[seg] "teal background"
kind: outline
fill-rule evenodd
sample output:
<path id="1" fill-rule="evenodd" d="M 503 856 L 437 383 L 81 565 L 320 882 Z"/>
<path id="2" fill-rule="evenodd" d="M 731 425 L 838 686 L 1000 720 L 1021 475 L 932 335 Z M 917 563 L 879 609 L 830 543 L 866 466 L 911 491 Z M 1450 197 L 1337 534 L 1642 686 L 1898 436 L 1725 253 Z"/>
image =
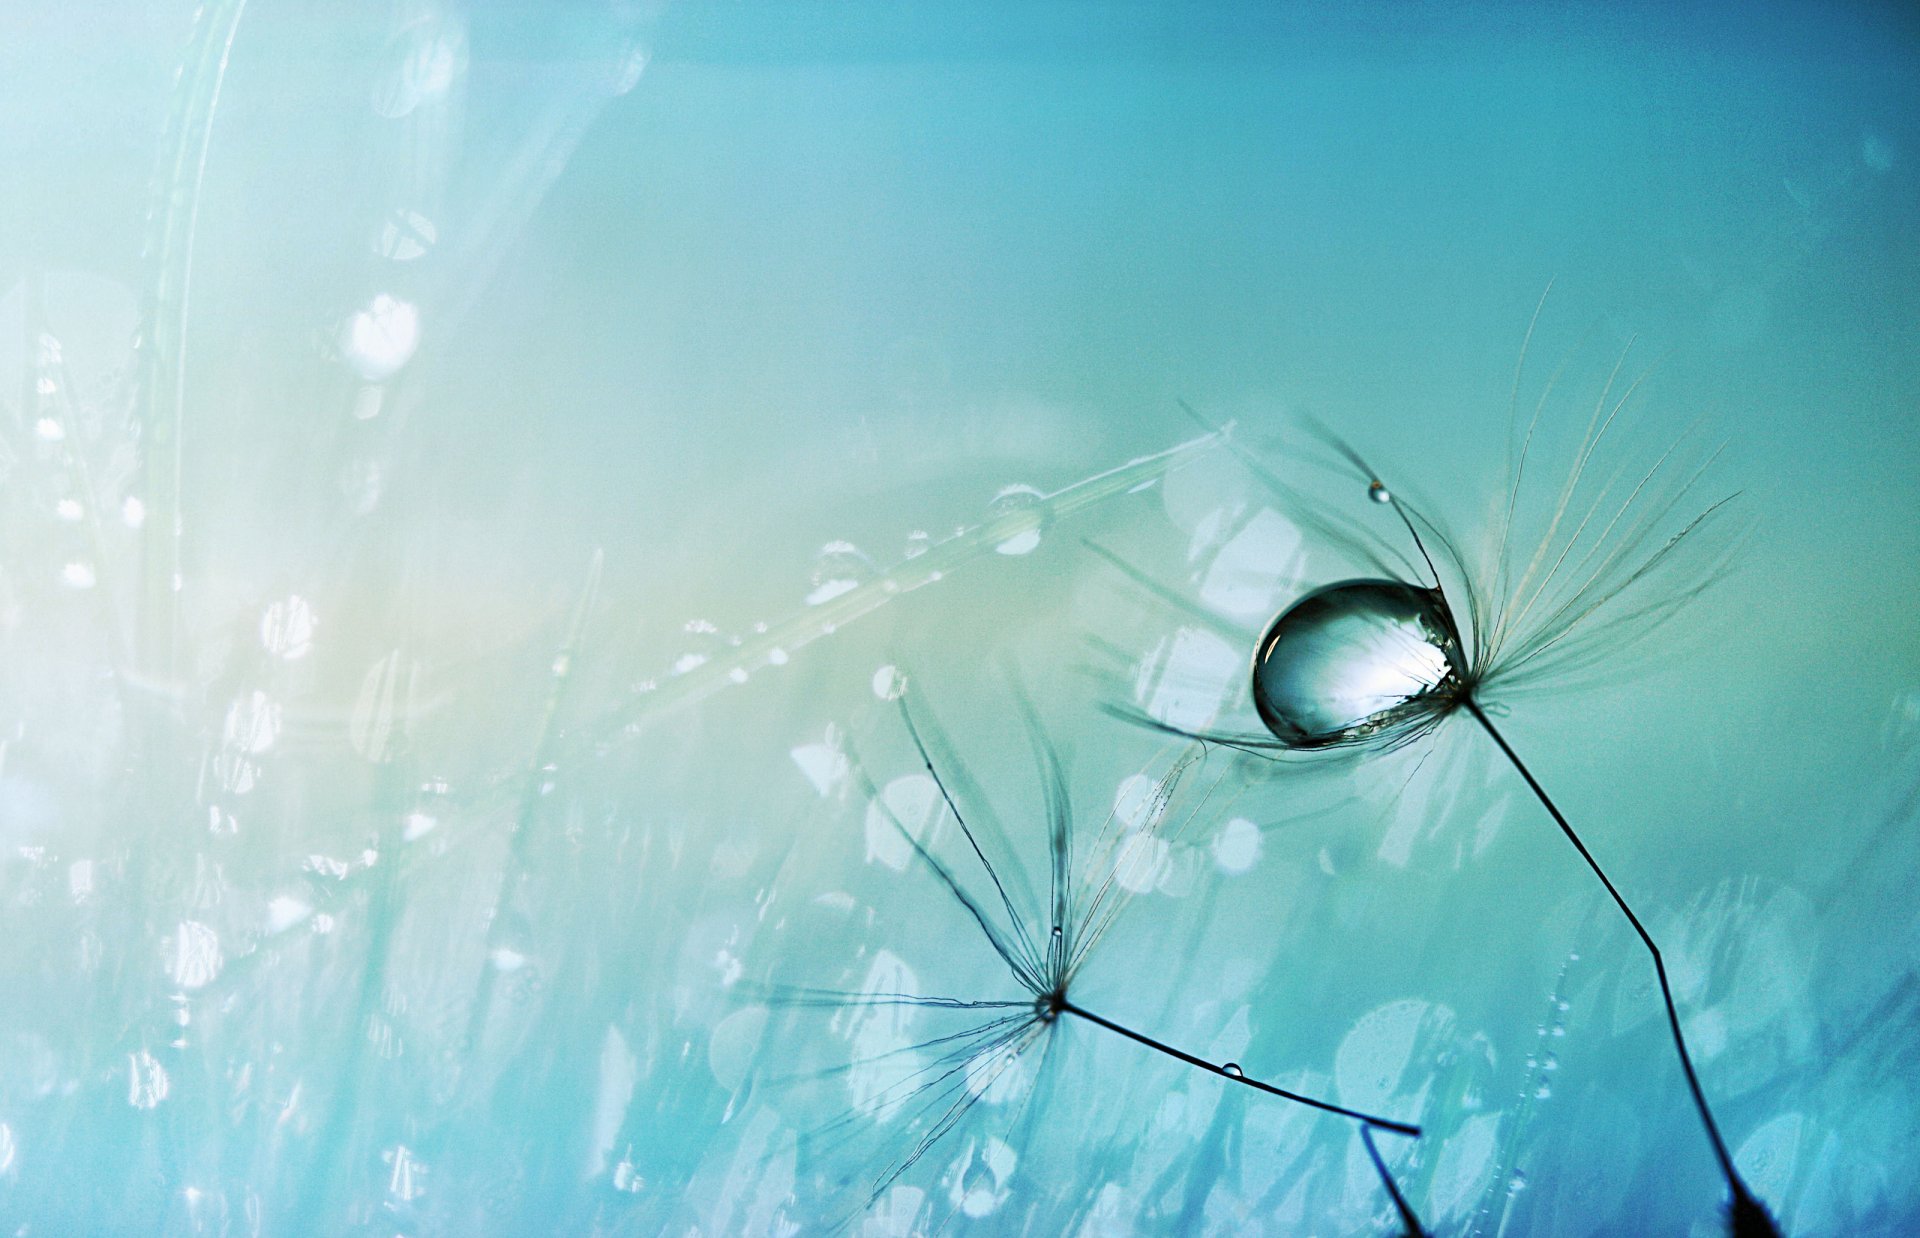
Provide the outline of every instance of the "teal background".
<path id="1" fill-rule="evenodd" d="M 1506 457 L 1508 397 L 1530 317 L 1549 285 L 1517 389 L 1528 407 L 1558 365 L 1536 493 L 1557 483 L 1616 355 L 1652 370 L 1604 467 L 1649 461 L 1673 439 L 1727 444 L 1701 495 L 1739 491 L 1737 568 L 1591 686 L 1517 696 L 1505 727 L 1670 953 L 1716 1113 L 1790 1233 L 1904 1233 L 1920 1209 L 1907 1173 L 1915 1122 L 1914 794 L 1920 759 L 1920 299 L 1920 26 L 1903 6 L 264 3 L 95 3 L 0 13 L 0 993 L 0 1218 L 24 1233 L 817 1233 L 843 1218 L 910 1138 L 865 1114 L 842 1145 L 793 1141 L 852 1102 L 777 1077 L 857 1057 L 845 1011 L 759 1007 L 756 984 L 860 987 L 883 950 L 940 993 L 1004 996 L 1005 975 L 924 867 L 876 860 L 857 779 L 810 783 L 801 766 L 837 750 L 884 785 L 914 766 L 874 672 L 896 665 L 999 811 L 1018 864 L 1042 879 L 1037 787 L 1006 679 L 1032 694 L 1096 829 L 1121 780 L 1169 759 L 1164 744 L 1115 720 L 1189 616 L 1129 584 L 1087 542 L 1190 601 L 1222 548 L 1194 528 L 1210 512 L 1290 511 L 1215 445 L 1151 488 L 1046 516 L 1031 553 L 998 555 L 978 528 L 1006 484 L 1047 493 L 1201 435 L 1183 399 L 1332 511 L 1373 519 L 1361 493 L 1305 462 L 1303 417 L 1327 424 L 1477 548 Z M 1264 835 L 1256 864 L 1225 872 L 1204 811 L 1084 977 L 1102 1012 L 1293 1087 L 1362 1094 L 1430 1125 L 1420 1152 L 1390 1150 L 1437 1233 L 1715 1232 L 1720 1189 L 1666 1043 L 1645 961 L 1563 839 L 1464 730 L 1427 753 L 1279 770 L 1207 761 Z M 860 1233 L 1371 1233 L 1387 1220 L 1348 1126 L 1221 1095 L 1218 1083 L 1075 1025 L 1026 1106 L 983 1104 L 905 1176 Z M 343 332 L 383 294 L 416 307 L 418 344 L 390 374 L 357 371 Z M 1254 565 L 1269 604 L 1356 569 L 1329 544 Z M 177 653 L 152 657 L 154 548 L 178 515 Z M 154 390 L 181 381 L 178 509 L 155 497 Z M 988 1138 L 1017 1155 L 991 1212 L 952 1215 Z M 159 159 L 175 117 L 211 113 L 203 176 Z M 150 240 L 168 202 L 196 213 L 191 258 Z M 431 221 L 433 241 L 405 259 L 380 239 L 400 211 Z M 226 70 L 173 70 L 233 19 Z M 261 634 L 295 597 L 314 617 L 308 641 Z M 943 556 L 938 581 L 907 556 L 915 530 Z M 1535 1096 L 1547 1040 L 1561 1041 L 1549 1097 Z"/>

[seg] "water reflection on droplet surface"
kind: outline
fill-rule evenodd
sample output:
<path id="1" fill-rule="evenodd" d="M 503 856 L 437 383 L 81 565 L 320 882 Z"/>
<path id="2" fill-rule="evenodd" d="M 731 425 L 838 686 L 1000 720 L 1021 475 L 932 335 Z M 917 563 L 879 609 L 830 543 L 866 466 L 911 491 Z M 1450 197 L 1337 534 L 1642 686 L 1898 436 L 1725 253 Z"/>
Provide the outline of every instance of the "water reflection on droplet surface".
<path id="1" fill-rule="evenodd" d="M 1459 684 L 1453 659 L 1458 643 L 1439 595 L 1433 590 L 1392 581 L 1368 580 L 1332 585 L 1307 595 L 1273 620 L 1258 645 L 1253 673 L 1254 701 L 1263 723 L 1287 746 L 1308 749 L 1357 740 L 1416 724 L 1431 714 Z"/>
<path id="2" fill-rule="evenodd" d="M 850 542 L 832 541 L 823 546 L 817 554 L 810 578 L 810 588 L 804 599 L 807 605 L 818 605 L 853 590 L 871 578 L 875 569 L 871 559 Z"/>
<path id="3" fill-rule="evenodd" d="M 1002 555 L 1017 556 L 1028 554 L 1038 547 L 1042 537 L 1044 511 L 1040 508 L 1044 495 L 1034 487 L 1023 483 L 1004 486 L 995 496 L 987 508 L 987 519 L 991 522 L 1013 517 L 1024 512 L 1030 512 L 1030 523 L 1022 521 L 995 544 L 995 550 Z"/>

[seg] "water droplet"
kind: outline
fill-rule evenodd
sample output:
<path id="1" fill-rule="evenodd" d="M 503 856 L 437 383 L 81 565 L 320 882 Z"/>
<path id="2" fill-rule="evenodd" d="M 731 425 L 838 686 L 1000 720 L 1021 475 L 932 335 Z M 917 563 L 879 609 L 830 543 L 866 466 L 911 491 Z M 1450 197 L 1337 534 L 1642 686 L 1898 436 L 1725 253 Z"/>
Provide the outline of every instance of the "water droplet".
<path id="1" fill-rule="evenodd" d="M 418 347 L 420 335 L 420 315 L 416 305 L 382 292 L 371 299 L 366 308 L 354 314 L 342 328 L 341 351 L 343 359 L 360 377 L 369 382 L 381 382 L 391 377 L 406 365 Z"/>
<path id="2" fill-rule="evenodd" d="M 1054 925 L 1051 929 L 1051 936 L 1056 939 L 1063 938 L 1063 928 L 1059 925 Z"/>
<path id="3" fill-rule="evenodd" d="M 1443 711 L 1460 689 L 1453 659 L 1459 644 L 1442 598 L 1435 590 L 1384 580 L 1339 583 L 1310 593 L 1277 616 L 1259 641 L 1252 684 L 1256 707 L 1267 728 L 1288 747 L 1309 749 L 1408 732 Z"/>
<path id="4" fill-rule="evenodd" d="M 1559 1060 L 1555 1054 L 1549 1053 L 1540 1061 L 1540 1070 L 1547 1072 L 1551 1072 L 1556 1071 L 1559 1067 Z"/>
<path id="5" fill-rule="evenodd" d="M 158 1106 L 166 1097 L 170 1088 L 170 1080 L 164 1068 L 146 1049 L 129 1054 L 129 1083 L 128 1102 L 133 1108 L 150 1110 Z"/>
<path id="6" fill-rule="evenodd" d="M 1534 1098 L 1540 1100 L 1545 1100 L 1550 1098 L 1552 1094 L 1552 1084 L 1543 1080 L 1535 1088 L 1533 1094 Z"/>
<path id="7" fill-rule="evenodd" d="M 1527 1181 L 1524 1172 L 1516 1169 L 1511 1174 L 1508 1180 L 1507 1188 L 1509 1195 L 1517 1195 L 1526 1189 Z"/>
<path id="8" fill-rule="evenodd" d="M 1549 1035 L 1556 1037 L 1564 1037 L 1566 1034 L 1566 1027 L 1564 1022 L 1557 1020 L 1549 1026 Z"/>
<path id="9" fill-rule="evenodd" d="M 1570 1001 L 1563 998 L 1557 1000 L 1555 1004 L 1555 1009 L 1560 1012 L 1567 1012 L 1570 1008 Z"/>
<path id="10" fill-rule="evenodd" d="M 913 530 L 908 534 L 904 558 L 911 559 L 923 554 L 930 548 L 931 540 L 930 534 L 924 530 Z"/>
<path id="11" fill-rule="evenodd" d="M 988 523 L 1007 522 L 995 547 L 996 552 L 1004 555 L 1018 556 L 1030 553 L 1039 545 L 1045 525 L 1044 495 L 1036 488 L 1023 484 L 1012 484 L 1000 489 L 989 504 L 986 515 Z"/>
<path id="12" fill-rule="evenodd" d="M 270 935 L 283 932 L 305 921 L 312 913 L 311 905 L 299 897 L 288 895 L 280 895 L 270 900 L 267 907 L 266 930 Z"/>
<path id="13" fill-rule="evenodd" d="M 1262 837 L 1258 826 L 1246 818 L 1236 817 L 1226 822 L 1215 837 L 1211 848 L 1215 864 L 1224 874 L 1237 875 L 1249 871 L 1259 859 L 1262 847 Z"/>
<path id="14" fill-rule="evenodd" d="M 614 1188 L 624 1193 L 637 1194 L 644 1188 L 644 1180 L 639 1174 L 630 1159 L 624 1158 L 614 1168 L 611 1181 Z"/>
<path id="15" fill-rule="evenodd" d="M 1392 502 L 1392 495 L 1385 485 L 1378 480 L 1374 480 L 1369 484 L 1368 494 L 1372 501 L 1381 504 L 1387 504 Z"/>
<path id="16" fill-rule="evenodd" d="M 817 554 L 810 578 L 810 589 L 804 600 L 808 606 L 818 605 L 855 589 L 872 577 L 875 569 L 873 561 L 850 542 L 834 541 L 823 546 Z"/>
<path id="17" fill-rule="evenodd" d="M 1222 1073 L 1233 1078 L 1244 1078 L 1244 1072 L 1240 1065 L 1234 1062 L 1228 1062 L 1222 1068 Z"/>
<path id="18" fill-rule="evenodd" d="M 907 684 L 906 677 L 893 664 L 886 664 L 877 669 L 872 678 L 871 687 L 874 695 L 881 700 L 897 700 L 904 694 Z"/>
<path id="19" fill-rule="evenodd" d="M 179 923 L 172 938 L 166 965 L 167 975 L 184 990 L 203 987 L 217 977 L 224 962 L 218 936 L 214 929 L 198 921 L 186 920 Z"/>

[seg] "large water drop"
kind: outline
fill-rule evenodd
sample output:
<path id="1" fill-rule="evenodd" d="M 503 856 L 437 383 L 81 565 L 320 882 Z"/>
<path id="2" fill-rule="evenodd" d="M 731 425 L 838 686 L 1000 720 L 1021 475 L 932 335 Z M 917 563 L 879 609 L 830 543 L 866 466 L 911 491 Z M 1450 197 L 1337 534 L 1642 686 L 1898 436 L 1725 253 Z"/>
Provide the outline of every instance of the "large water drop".
<path id="1" fill-rule="evenodd" d="M 1288 747 L 1308 749 L 1361 739 L 1418 723 L 1459 690 L 1458 640 L 1443 599 L 1436 590 L 1385 580 L 1363 580 L 1330 585 L 1307 595 L 1272 621 L 1257 647 L 1253 671 L 1254 701 L 1263 723 Z"/>

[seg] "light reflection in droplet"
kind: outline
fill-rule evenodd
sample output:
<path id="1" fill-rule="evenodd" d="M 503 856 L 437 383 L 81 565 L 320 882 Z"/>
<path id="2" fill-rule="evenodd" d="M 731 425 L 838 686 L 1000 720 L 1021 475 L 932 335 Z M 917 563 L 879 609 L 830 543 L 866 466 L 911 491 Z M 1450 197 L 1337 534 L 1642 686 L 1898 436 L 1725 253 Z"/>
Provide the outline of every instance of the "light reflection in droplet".
<path id="1" fill-rule="evenodd" d="M 1031 513 L 1026 520 L 1016 522 L 1016 527 L 994 546 L 997 553 L 1009 556 L 1024 556 L 1038 547 L 1042 538 L 1045 512 L 1042 503 L 1045 496 L 1034 486 L 1014 483 L 999 490 L 988 506 L 987 518 L 990 522 L 1011 518 L 1023 513 Z"/>
<path id="2" fill-rule="evenodd" d="M 1336 584 L 1307 595 L 1275 619 L 1258 644 L 1253 675 L 1255 705 L 1265 725 L 1280 741 L 1295 748 L 1314 748 L 1353 740 L 1419 723 L 1459 682 L 1451 657 L 1457 643 L 1437 592 L 1393 581 L 1373 580 Z"/>

